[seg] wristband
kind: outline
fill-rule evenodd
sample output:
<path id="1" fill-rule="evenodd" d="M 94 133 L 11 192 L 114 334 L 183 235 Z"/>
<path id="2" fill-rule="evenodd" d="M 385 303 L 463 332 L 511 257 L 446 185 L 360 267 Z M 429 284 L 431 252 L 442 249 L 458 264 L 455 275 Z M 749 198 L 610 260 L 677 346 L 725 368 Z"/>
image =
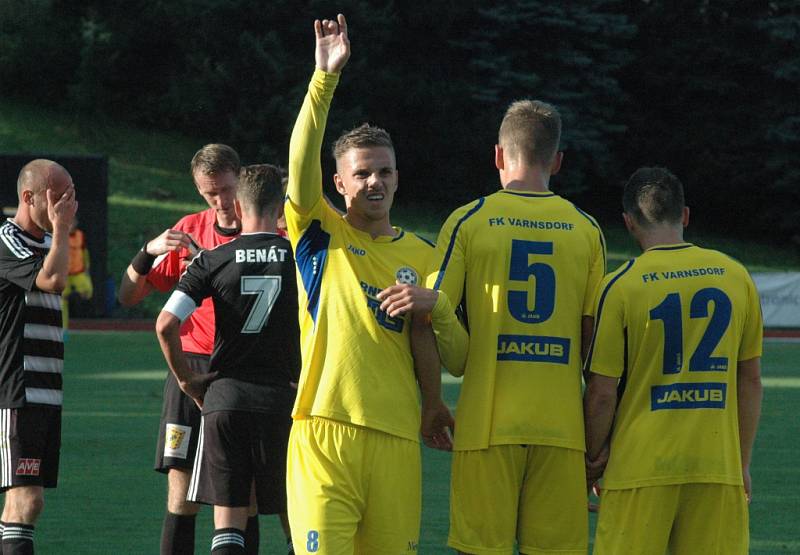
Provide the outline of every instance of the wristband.
<path id="1" fill-rule="evenodd" d="M 130 264 L 133 269 L 139 274 L 145 276 L 149 273 L 156 258 L 156 257 L 147 253 L 146 249 L 147 243 L 145 244 L 132 260 Z"/>

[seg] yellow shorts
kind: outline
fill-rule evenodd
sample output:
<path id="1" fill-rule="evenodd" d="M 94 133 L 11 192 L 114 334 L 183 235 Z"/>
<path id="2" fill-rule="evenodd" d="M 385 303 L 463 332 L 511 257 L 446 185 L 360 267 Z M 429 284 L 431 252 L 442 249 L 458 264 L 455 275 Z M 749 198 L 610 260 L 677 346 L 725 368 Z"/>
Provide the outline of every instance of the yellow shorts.
<path id="1" fill-rule="evenodd" d="M 749 521 L 747 504 L 743 486 L 706 483 L 656 486 L 619 490 L 602 490 L 593 555 L 614 554 L 664 554 L 668 548 L 670 553 L 681 555 L 701 554 L 706 555 L 747 555 L 749 546 Z"/>
<path id="2" fill-rule="evenodd" d="M 521 553 L 530 554 L 557 553 L 561 555 L 586 554 L 588 546 L 588 520 L 584 462 L 584 453 L 576 450 L 540 445 L 497 445 L 484 450 L 454 452 L 452 468 L 449 546 L 461 551 L 477 555 L 513 554 L 516 540 Z"/>
<path id="3" fill-rule="evenodd" d="M 287 457 L 287 505 L 295 552 L 335 555 L 364 554 L 400 554 L 417 552 L 421 514 L 421 474 L 420 451 L 418 443 L 382 432 L 322 418 L 294 420 L 290 436 Z"/>

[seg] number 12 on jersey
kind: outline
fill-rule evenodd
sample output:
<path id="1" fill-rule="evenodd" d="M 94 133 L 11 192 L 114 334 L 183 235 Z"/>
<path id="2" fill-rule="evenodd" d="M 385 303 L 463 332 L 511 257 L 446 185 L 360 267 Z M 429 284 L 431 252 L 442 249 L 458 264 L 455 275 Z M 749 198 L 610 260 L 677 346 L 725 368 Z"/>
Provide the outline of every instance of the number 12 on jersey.
<path id="1" fill-rule="evenodd" d="M 729 326 L 732 308 L 730 298 L 719 288 L 704 288 L 694 294 L 691 301 L 689 315 L 691 319 L 710 318 L 702 337 L 689 362 L 689 371 L 726 371 L 728 367 L 728 357 L 713 357 L 712 355 Z M 681 301 L 679 293 L 669 293 L 663 301 L 649 312 L 651 321 L 662 320 L 664 333 L 663 374 L 675 374 L 680 372 L 683 364 L 683 322 Z M 709 303 L 714 305 L 713 313 L 709 314 Z"/>

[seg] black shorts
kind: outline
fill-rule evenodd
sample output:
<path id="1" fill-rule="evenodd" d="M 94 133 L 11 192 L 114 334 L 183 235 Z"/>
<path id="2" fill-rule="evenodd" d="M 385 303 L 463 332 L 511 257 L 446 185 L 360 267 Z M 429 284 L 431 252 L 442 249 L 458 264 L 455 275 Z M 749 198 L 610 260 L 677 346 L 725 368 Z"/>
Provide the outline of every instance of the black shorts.
<path id="1" fill-rule="evenodd" d="M 290 416 L 246 411 L 223 411 L 213 412 L 203 417 L 203 425 L 197 459 L 195 463 L 187 496 L 188 501 L 230 507 L 249 507 L 251 484 L 254 480 L 259 513 L 264 514 L 286 513 L 286 454 L 291 421 Z"/>
<path id="2" fill-rule="evenodd" d="M 182 392 L 172 372 L 168 372 L 164 388 L 162 410 L 156 451 L 155 470 L 166 473 L 171 468 L 180 468 L 190 470 L 193 466 L 200 429 L 201 413 L 193 400 Z M 193 372 L 205 373 L 209 371 L 210 356 L 192 353 L 184 353 L 190 368 Z"/>
<path id="3" fill-rule="evenodd" d="M 60 454 L 61 434 L 61 408 L 34 406 L 27 406 L 15 409 L 0 409 L 0 491 L 4 492 L 13 487 L 20 486 L 41 486 L 47 488 L 57 487 Z"/>

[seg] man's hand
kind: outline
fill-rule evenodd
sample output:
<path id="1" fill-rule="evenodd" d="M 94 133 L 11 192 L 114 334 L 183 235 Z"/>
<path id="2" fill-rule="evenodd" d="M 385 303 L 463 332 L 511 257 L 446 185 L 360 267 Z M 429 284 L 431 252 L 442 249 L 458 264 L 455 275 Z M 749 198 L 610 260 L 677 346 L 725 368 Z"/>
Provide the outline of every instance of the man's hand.
<path id="1" fill-rule="evenodd" d="M 71 184 L 58 199 L 52 189 L 46 189 L 47 204 L 48 216 L 54 229 L 58 229 L 62 231 L 68 232 L 74 220 L 78 205 L 75 194 L 75 188 Z"/>
<path id="2" fill-rule="evenodd" d="M 589 459 L 588 454 L 585 458 L 587 484 L 590 485 L 597 481 L 603 474 L 608 461 L 610 452 L 608 442 L 602 448 L 597 457 L 593 460 Z"/>
<path id="3" fill-rule="evenodd" d="M 193 371 L 186 379 L 178 381 L 179 386 L 186 395 L 192 398 L 198 407 L 202 409 L 205 394 L 211 382 L 215 380 L 218 376 L 218 372 L 212 372 L 205 374 L 200 374 Z"/>
<path id="4" fill-rule="evenodd" d="M 747 503 L 750 504 L 752 497 L 752 483 L 749 468 L 743 468 L 742 474 L 745 493 Z"/>
<path id="5" fill-rule="evenodd" d="M 429 315 L 433 309 L 438 298 L 438 291 L 412 285 L 398 283 L 383 290 L 376 295 L 381 302 L 380 308 L 392 317 L 405 314 L 410 312 L 414 315 Z"/>
<path id="6" fill-rule="evenodd" d="M 440 398 L 438 400 L 429 404 L 423 403 L 421 419 L 421 434 L 425 445 L 431 448 L 447 451 L 451 451 L 453 446 L 452 436 L 452 432 L 455 422 L 448 408 Z"/>
<path id="7" fill-rule="evenodd" d="M 339 73 L 345 65 L 350 56 L 350 45 L 347 33 L 347 27 L 344 15 L 338 13 L 337 21 L 329 20 L 315 20 L 314 25 L 316 40 L 315 60 L 317 68 L 328 73 Z"/>
<path id="8" fill-rule="evenodd" d="M 172 229 L 166 229 L 162 234 L 151 240 L 145 246 L 146 253 L 152 256 L 159 256 L 171 251 L 177 250 L 182 248 L 189 249 L 193 242 L 192 237 L 188 234 L 178 230 Z"/>

